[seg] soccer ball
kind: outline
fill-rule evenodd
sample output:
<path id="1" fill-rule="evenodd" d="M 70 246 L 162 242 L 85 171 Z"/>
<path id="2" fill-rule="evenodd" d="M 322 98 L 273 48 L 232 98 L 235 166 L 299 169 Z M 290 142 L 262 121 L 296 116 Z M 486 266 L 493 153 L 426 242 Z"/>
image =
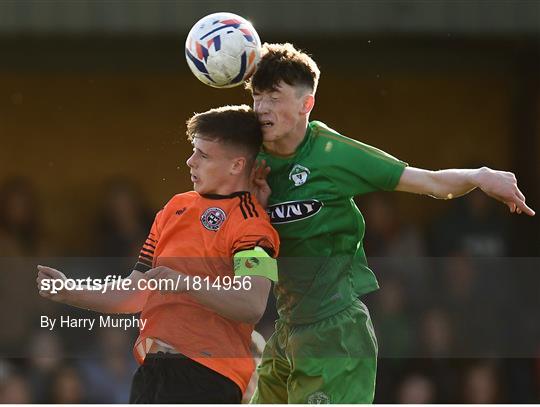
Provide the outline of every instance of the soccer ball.
<path id="1" fill-rule="evenodd" d="M 260 58 L 260 50 L 261 46 L 259 36 L 251 24 L 243 18 L 232 13 L 224 12 L 219 12 L 204 17 L 195 24 L 190 31 L 186 40 L 185 51 L 187 62 L 191 70 L 200 81 L 215 88 L 230 88 L 242 84 L 253 72 Z"/>

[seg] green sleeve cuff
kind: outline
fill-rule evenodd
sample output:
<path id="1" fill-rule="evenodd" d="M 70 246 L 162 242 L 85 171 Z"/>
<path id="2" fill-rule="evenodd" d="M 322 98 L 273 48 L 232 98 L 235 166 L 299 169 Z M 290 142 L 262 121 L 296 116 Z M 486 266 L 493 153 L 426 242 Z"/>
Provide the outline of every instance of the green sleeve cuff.
<path id="1" fill-rule="evenodd" d="M 257 246 L 254 249 L 237 252 L 234 256 L 234 272 L 235 276 L 259 276 L 267 278 L 275 282 L 279 281 L 278 280 L 277 261 L 269 256 L 264 249 Z"/>

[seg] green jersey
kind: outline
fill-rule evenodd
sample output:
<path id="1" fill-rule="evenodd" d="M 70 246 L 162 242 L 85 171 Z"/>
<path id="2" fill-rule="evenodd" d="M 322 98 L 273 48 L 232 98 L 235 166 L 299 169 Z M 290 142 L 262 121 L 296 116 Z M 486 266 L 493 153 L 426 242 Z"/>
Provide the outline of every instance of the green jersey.
<path id="1" fill-rule="evenodd" d="M 341 135 L 320 122 L 314 121 L 309 123 L 304 139 L 293 157 L 281 158 L 262 151 L 258 158 L 265 159 L 271 170 L 268 179 L 272 192 L 267 209 L 273 225 L 279 233 L 281 242 L 279 261 L 279 281 L 274 288 L 279 316 L 287 322 L 295 324 L 311 323 L 330 316 L 352 304 L 357 297 L 378 288 L 377 280 L 368 266 L 362 243 L 365 227 L 364 219 L 353 201 L 354 196 L 378 190 L 394 190 L 407 164 L 375 148 Z"/>

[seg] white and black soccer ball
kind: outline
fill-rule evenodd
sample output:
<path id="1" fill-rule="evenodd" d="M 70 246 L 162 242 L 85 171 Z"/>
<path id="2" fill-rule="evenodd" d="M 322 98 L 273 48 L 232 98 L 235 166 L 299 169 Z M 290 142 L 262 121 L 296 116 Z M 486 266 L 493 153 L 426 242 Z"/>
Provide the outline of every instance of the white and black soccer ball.
<path id="1" fill-rule="evenodd" d="M 200 81 L 215 88 L 228 88 L 240 85 L 253 73 L 260 58 L 261 43 L 258 35 L 251 23 L 236 14 L 225 12 L 219 12 L 204 17 L 195 24 L 190 31 L 186 40 L 185 51 L 187 62 L 191 70 Z"/>

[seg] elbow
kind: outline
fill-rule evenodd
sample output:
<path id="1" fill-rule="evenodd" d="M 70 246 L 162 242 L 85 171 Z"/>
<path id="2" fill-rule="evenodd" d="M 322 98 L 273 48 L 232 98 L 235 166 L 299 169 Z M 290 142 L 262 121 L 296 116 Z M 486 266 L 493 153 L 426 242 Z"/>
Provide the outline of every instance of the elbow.
<path id="1" fill-rule="evenodd" d="M 147 300 L 148 292 L 142 291 L 134 291 L 132 296 L 129 297 L 119 303 L 117 309 L 115 313 L 122 314 L 135 314 L 141 312 Z"/>
<path id="2" fill-rule="evenodd" d="M 142 311 L 142 307 L 138 306 L 127 306 L 129 307 L 125 307 L 118 309 L 116 313 L 121 314 L 136 314 L 141 312 Z"/>
<path id="3" fill-rule="evenodd" d="M 265 312 L 267 306 L 268 296 L 271 285 L 270 280 L 262 277 L 253 277 L 253 288 L 247 292 L 245 297 L 245 301 L 242 308 L 244 310 L 243 315 L 242 322 L 248 323 L 253 325 L 257 324 Z"/>
<path id="4" fill-rule="evenodd" d="M 246 310 L 246 312 L 244 316 L 243 314 L 242 322 L 254 325 L 258 323 L 264 314 L 264 313 L 266 309 L 266 303 L 263 304 L 261 303 L 257 304 L 253 304 L 249 307 Z"/>

